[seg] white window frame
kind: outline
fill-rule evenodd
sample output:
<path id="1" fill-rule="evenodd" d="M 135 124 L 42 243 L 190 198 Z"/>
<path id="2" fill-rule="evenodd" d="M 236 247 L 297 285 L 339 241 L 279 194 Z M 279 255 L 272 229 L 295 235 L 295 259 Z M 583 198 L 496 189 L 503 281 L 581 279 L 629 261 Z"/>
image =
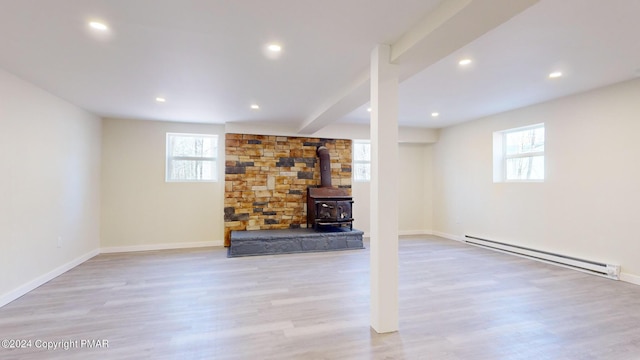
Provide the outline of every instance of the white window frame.
<path id="1" fill-rule="evenodd" d="M 526 158 L 530 158 L 542 156 L 546 160 L 545 154 L 545 150 L 534 152 L 515 154 L 507 154 L 507 150 L 506 139 L 508 134 L 519 132 L 527 131 L 540 128 L 545 129 L 545 123 L 539 123 L 537 124 L 494 132 L 493 137 L 494 141 L 493 142 L 494 147 L 493 151 L 494 157 L 493 177 L 495 182 L 544 182 L 546 177 L 546 170 L 544 168 L 543 179 L 507 179 L 507 161 L 511 159 Z M 545 133 L 545 141 L 546 143 L 546 135 Z M 545 167 L 546 169 L 546 161 L 545 162 Z"/>
<path id="2" fill-rule="evenodd" d="M 354 182 L 369 182 L 371 181 L 370 176 L 371 178 L 371 171 L 369 171 L 369 177 L 366 179 L 356 179 L 356 171 L 355 173 L 356 164 L 368 164 L 370 169 L 371 169 L 371 157 L 367 160 L 356 160 L 355 153 L 357 144 L 358 145 L 365 144 L 371 146 L 371 144 L 369 140 L 353 140 L 353 155 L 352 153 L 353 160 L 353 164 L 352 171 L 353 175 L 352 177 Z"/>
<path id="3" fill-rule="evenodd" d="M 217 162 L 219 148 L 218 135 L 210 134 L 184 133 L 166 133 L 166 166 L 165 181 L 168 182 L 178 183 L 203 182 L 217 182 L 219 177 L 218 172 L 218 160 Z M 171 137 L 182 137 L 207 138 L 213 139 L 216 145 L 216 151 L 209 157 L 187 156 L 171 156 L 172 151 L 171 146 Z M 172 171 L 173 161 L 207 161 L 212 162 L 213 170 L 213 179 L 176 179 L 170 178 Z"/>

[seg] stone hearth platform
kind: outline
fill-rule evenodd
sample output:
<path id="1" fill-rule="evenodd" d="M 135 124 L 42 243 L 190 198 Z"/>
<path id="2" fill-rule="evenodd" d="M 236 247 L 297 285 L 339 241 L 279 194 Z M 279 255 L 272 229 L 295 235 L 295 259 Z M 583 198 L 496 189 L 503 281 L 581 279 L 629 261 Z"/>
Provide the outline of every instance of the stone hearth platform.
<path id="1" fill-rule="evenodd" d="M 251 231 L 231 231 L 231 244 L 228 250 L 228 257 L 234 257 L 293 253 L 364 249 L 363 238 L 363 232 L 356 229 L 351 230 L 347 228 L 330 228 L 319 231 L 314 229 L 257 230 Z"/>

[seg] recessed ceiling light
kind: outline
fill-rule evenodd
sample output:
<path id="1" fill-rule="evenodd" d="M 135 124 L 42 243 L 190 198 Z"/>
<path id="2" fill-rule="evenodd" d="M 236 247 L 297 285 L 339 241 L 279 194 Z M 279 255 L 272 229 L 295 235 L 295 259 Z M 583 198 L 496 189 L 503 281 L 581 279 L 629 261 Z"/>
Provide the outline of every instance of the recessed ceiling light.
<path id="1" fill-rule="evenodd" d="M 431 115 L 433 117 L 438 117 L 439 115 L 439 113 L 437 112 L 432 112 Z"/>
<path id="2" fill-rule="evenodd" d="M 267 47 L 268 50 L 272 52 L 277 53 L 282 51 L 282 46 L 277 44 L 269 44 Z"/>
<path id="3" fill-rule="evenodd" d="M 558 72 L 560 71 L 557 72 L 553 72 L 549 74 L 549 78 L 558 78 L 563 76 L 562 72 Z"/>
<path id="4" fill-rule="evenodd" d="M 256 110 L 260 109 L 259 105 L 255 104 L 252 104 L 250 107 L 251 109 Z"/>
<path id="5" fill-rule="evenodd" d="M 97 30 L 104 31 L 108 30 L 108 26 L 103 23 L 95 21 L 91 21 L 93 22 L 89 22 L 89 26 L 94 29 Z"/>
<path id="6" fill-rule="evenodd" d="M 162 103 L 166 102 L 166 99 L 161 97 L 158 97 L 154 100 L 156 100 L 156 102 Z"/>
<path id="7" fill-rule="evenodd" d="M 459 65 L 464 66 L 471 64 L 472 60 L 470 59 L 463 59 L 458 62 Z"/>
<path id="8" fill-rule="evenodd" d="M 283 55 L 283 46 L 278 42 L 272 42 L 270 43 L 265 44 L 262 48 L 263 53 L 265 57 L 266 57 L 273 60 L 278 59 Z"/>
<path id="9" fill-rule="evenodd" d="M 373 110 L 369 107 L 368 109 L 367 107 L 367 111 L 370 112 Z"/>

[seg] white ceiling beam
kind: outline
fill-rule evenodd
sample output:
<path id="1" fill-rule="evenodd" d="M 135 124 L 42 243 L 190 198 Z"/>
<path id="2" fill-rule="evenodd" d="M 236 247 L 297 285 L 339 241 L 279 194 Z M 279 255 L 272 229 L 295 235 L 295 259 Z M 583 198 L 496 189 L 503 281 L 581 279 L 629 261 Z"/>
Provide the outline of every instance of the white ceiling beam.
<path id="1" fill-rule="evenodd" d="M 368 72 L 362 75 L 342 92 L 322 107 L 320 111 L 309 119 L 299 130 L 299 134 L 312 134 L 323 128 L 367 102 L 370 95 L 370 76 Z"/>
<path id="2" fill-rule="evenodd" d="M 434 10 L 408 31 L 396 42 L 391 47 L 391 62 L 399 66 L 399 74 L 400 82 L 407 79 L 466 45 L 520 13 L 540 0 L 445 0 Z M 344 91 L 330 101 L 304 123 L 299 130 L 299 134 L 311 134 L 336 121 L 369 101 L 369 76 L 367 72 Z"/>
<path id="3" fill-rule="evenodd" d="M 396 43 L 392 45 L 391 54 L 391 61 L 395 62 L 403 55 L 410 53 L 410 50 L 422 42 L 439 28 L 443 26 L 455 16 L 463 11 L 474 0 L 449 0 L 443 2 L 433 11 L 429 13 L 418 23 L 403 35 Z"/>

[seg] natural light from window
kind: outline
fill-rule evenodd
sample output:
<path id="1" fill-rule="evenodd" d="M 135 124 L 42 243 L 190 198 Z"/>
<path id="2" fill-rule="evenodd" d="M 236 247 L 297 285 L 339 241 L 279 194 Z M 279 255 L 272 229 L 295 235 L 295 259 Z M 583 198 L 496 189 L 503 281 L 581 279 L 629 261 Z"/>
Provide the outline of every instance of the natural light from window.
<path id="1" fill-rule="evenodd" d="M 166 144 L 166 182 L 217 182 L 217 135 L 167 133 Z"/>
<path id="2" fill-rule="evenodd" d="M 543 181 L 545 178 L 545 128 L 543 123 L 530 126 L 500 131 L 494 133 L 494 182 L 525 181 L 533 182 L 538 181 Z"/>
<path id="3" fill-rule="evenodd" d="M 371 167 L 371 146 L 369 141 L 365 141 L 355 140 L 353 143 L 353 177 L 354 181 L 362 182 L 366 182 L 370 181 Z"/>

